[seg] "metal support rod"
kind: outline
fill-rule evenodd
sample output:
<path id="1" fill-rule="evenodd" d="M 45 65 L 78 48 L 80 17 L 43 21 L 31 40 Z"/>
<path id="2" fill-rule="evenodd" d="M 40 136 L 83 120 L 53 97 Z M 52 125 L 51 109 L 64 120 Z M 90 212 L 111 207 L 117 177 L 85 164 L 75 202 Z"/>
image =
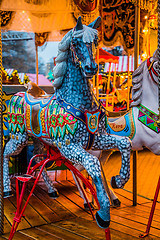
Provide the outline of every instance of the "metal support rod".
<path id="1" fill-rule="evenodd" d="M 0 234 L 3 234 L 4 232 L 4 208 L 3 191 L 3 129 L 2 108 L 2 76 L 2 43 L 1 26 L 1 13 L 0 16 L 0 156 L 1 160 L 0 169 Z"/>
<path id="2" fill-rule="evenodd" d="M 138 68 L 138 64 L 139 52 L 139 42 L 140 26 L 140 11 L 139 0 L 137 0 L 137 2 L 135 8 L 135 34 L 134 39 L 135 37 L 134 42 L 134 70 Z"/>
<path id="3" fill-rule="evenodd" d="M 160 176 L 159 178 L 155 194 L 151 210 L 147 226 L 146 232 L 149 233 L 151 225 L 153 218 L 154 212 L 156 205 L 156 203 L 157 201 L 160 188 Z"/>
<path id="4" fill-rule="evenodd" d="M 109 62 L 109 70 L 107 84 L 106 98 L 106 109 L 108 109 L 109 101 L 109 90 L 110 86 L 111 72 L 111 62 Z"/>
<path id="5" fill-rule="evenodd" d="M 38 86 L 38 75 L 39 71 L 38 64 L 38 46 L 36 44 L 36 83 Z"/>
<path id="6" fill-rule="evenodd" d="M 129 72 L 130 64 L 129 60 L 130 58 L 130 54 L 128 53 L 127 61 L 128 63 L 128 70 L 127 68 L 128 74 L 127 87 L 127 112 L 129 110 L 130 100 L 129 94 L 130 92 L 130 83 Z"/>
<path id="7" fill-rule="evenodd" d="M 138 155 L 138 151 L 133 151 L 133 206 L 136 206 L 137 204 L 137 163 Z"/>
<path id="8" fill-rule="evenodd" d="M 150 231 L 150 229 L 152 222 L 155 209 L 157 200 L 158 200 L 158 196 L 160 189 L 160 175 L 159 178 L 158 183 L 157 185 L 154 198 L 153 200 L 152 207 L 150 212 L 150 216 L 149 217 L 147 226 L 146 230 L 147 231 L 139 236 L 140 238 L 144 238 L 144 237 L 148 236 L 148 235 Z"/>
<path id="9" fill-rule="evenodd" d="M 135 28 L 134 45 L 134 69 L 135 71 L 138 67 L 139 51 L 139 43 L 140 25 L 140 1 L 138 0 L 136 1 L 135 10 Z M 138 153 L 139 152 L 135 151 L 133 153 L 133 206 L 136 206 L 137 204 L 137 159 Z"/>

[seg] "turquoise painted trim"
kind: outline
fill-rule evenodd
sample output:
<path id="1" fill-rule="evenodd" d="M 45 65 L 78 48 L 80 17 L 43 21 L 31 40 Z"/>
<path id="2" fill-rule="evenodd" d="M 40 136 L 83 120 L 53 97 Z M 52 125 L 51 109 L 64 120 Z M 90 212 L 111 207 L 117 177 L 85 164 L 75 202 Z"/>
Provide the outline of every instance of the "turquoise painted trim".
<path id="1" fill-rule="evenodd" d="M 107 129 L 107 133 L 116 135 L 120 136 L 124 136 L 128 137 L 131 136 L 131 132 L 132 134 L 131 129 L 132 131 L 131 126 L 131 120 L 129 116 L 130 113 L 129 112 L 124 115 L 124 116 L 127 122 L 127 124 L 125 128 L 121 131 L 117 131 L 117 132 L 112 129 L 109 125 L 110 124 L 107 124 L 107 128 L 105 129 Z M 134 132 L 132 137 L 130 139 L 132 140 L 134 137 L 136 132 L 135 121 L 133 112 L 133 108 L 131 113 L 133 118 L 133 120 Z"/>

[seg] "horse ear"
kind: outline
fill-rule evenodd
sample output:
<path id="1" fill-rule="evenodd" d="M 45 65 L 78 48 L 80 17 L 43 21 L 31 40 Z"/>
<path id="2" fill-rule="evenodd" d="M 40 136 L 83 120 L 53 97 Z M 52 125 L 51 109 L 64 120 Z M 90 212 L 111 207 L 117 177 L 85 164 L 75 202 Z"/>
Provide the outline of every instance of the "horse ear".
<path id="1" fill-rule="evenodd" d="M 100 25 L 101 21 L 101 17 L 99 16 L 96 20 L 89 24 L 88 27 L 90 27 L 94 29 L 97 29 Z"/>
<path id="2" fill-rule="evenodd" d="M 83 28 L 83 26 L 81 20 L 81 16 L 79 16 L 79 19 L 78 17 L 76 28 L 75 26 L 76 31 L 84 29 Z"/>

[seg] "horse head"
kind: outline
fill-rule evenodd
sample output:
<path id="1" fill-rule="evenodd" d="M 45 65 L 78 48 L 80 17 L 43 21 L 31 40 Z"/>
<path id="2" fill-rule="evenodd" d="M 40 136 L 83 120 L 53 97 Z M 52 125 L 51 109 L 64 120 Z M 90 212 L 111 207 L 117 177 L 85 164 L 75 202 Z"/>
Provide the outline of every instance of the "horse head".
<path id="1" fill-rule="evenodd" d="M 76 25 L 72 30 L 67 33 L 59 44 L 58 47 L 58 54 L 55 60 L 56 64 L 56 65 L 53 70 L 53 75 L 55 79 L 53 85 L 54 87 L 59 88 L 62 84 L 67 68 L 67 61 L 69 54 L 70 51 L 72 56 L 72 61 L 78 70 L 79 68 L 83 77 L 88 78 L 92 78 L 96 73 L 98 69 L 98 67 L 94 59 L 98 42 L 98 31 L 95 29 L 99 27 L 101 20 L 100 16 L 97 19 L 87 26 L 82 24 L 81 19 L 81 17 L 79 17 Z"/>
<path id="2" fill-rule="evenodd" d="M 156 101 L 154 102 L 158 102 L 156 100 L 158 93 L 158 63 L 157 52 L 156 50 L 152 57 L 149 58 L 140 64 L 140 65 L 134 72 L 132 76 L 132 86 L 133 84 L 132 91 L 132 98 L 133 102 L 131 104 L 132 107 L 137 106 L 140 104 L 144 104 L 144 103 L 148 104 L 145 106 L 149 106 L 150 105 L 148 102 L 148 101 L 153 102 L 149 100 L 151 99 Z"/>
<path id="3" fill-rule="evenodd" d="M 91 78 L 97 73 L 98 67 L 94 59 L 96 53 L 96 49 L 98 44 L 98 36 L 96 28 L 99 26 L 101 19 L 100 17 L 95 20 L 94 22 L 87 26 L 83 25 L 81 21 L 81 17 L 79 17 L 77 23 L 76 27 L 72 30 L 71 40 L 70 47 L 72 54 L 72 58 L 74 63 L 77 68 L 80 68 L 82 75 L 87 78 Z"/>

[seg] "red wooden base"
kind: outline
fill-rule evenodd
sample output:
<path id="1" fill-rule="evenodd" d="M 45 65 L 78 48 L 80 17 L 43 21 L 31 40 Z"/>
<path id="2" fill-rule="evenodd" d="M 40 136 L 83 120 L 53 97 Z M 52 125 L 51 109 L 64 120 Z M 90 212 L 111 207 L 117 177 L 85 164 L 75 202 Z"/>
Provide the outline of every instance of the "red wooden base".
<path id="1" fill-rule="evenodd" d="M 111 240 L 110 229 L 111 228 L 107 228 L 106 230 L 105 228 L 105 232 L 106 240 Z"/>
<path id="2" fill-rule="evenodd" d="M 77 179 L 78 183 L 79 182 L 78 178 L 80 178 L 82 181 L 90 191 L 94 198 L 98 206 L 99 207 L 100 207 L 95 190 L 91 183 L 74 167 L 70 161 L 63 157 L 57 148 L 54 149 L 49 147 L 50 146 L 46 145 L 45 146 L 47 150 L 47 155 L 42 154 L 38 154 L 32 157 L 30 161 L 27 169 L 27 173 L 21 176 L 14 177 L 16 178 L 16 190 L 17 208 L 13 222 L 9 238 L 8 240 L 12 240 L 18 226 L 21 221 L 21 219 L 32 195 L 35 188 L 38 182 L 44 168 L 47 163 L 51 161 L 55 161 L 57 166 L 61 166 L 63 164 L 62 163 L 68 167 L 75 175 Z M 22 205 L 23 199 L 25 191 L 27 185 L 30 181 L 34 181 L 34 183 L 29 195 L 24 205 L 23 207 Z M 45 159 L 31 167 L 33 160 L 38 157 L 42 157 Z M 109 228 L 105 230 L 106 240 L 110 240 L 110 232 Z M 32 176 L 32 175 L 36 169 L 40 169 L 39 173 L 36 178 Z M 93 213 L 93 212 L 88 201 L 87 196 L 86 199 L 91 213 L 94 219 L 95 219 Z M 22 186 L 21 191 L 19 189 L 19 182 L 22 182 Z"/>

